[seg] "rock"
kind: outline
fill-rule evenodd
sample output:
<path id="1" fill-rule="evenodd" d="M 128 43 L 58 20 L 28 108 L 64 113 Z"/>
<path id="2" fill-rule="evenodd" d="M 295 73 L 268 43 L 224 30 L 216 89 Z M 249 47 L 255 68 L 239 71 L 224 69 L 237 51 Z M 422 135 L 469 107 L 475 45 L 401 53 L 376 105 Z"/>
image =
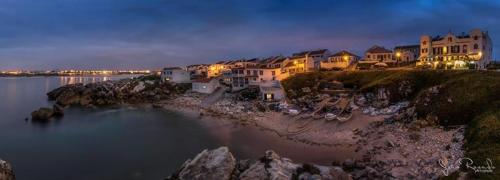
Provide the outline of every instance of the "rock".
<path id="1" fill-rule="evenodd" d="M 42 107 L 37 110 L 32 112 L 31 114 L 32 118 L 32 120 L 39 121 L 46 121 L 51 119 L 54 115 L 54 110 L 50 108 Z"/>
<path id="2" fill-rule="evenodd" d="M 13 180 L 15 179 L 15 175 L 13 169 L 9 163 L 1 159 L 0 160 L 0 180 Z"/>
<path id="3" fill-rule="evenodd" d="M 53 107 L 54 116 L 55 116 L 59 117 L 64 115 L 64 108 L 57 104 L 54 104 Z"/>
<path id="4" fill-rule="evenodd" d="M 200 153 L 192 160 L 188 160 L 181 168 L 177 175 L 174 175 L 167 179 L 184 179 L 188 180 L 193 179 L 212 179 L 229 180 L 234 169 L 236 165 L 236 161 L 232 154 L 229 151 L 227 147 L 221 147 L 214 150 L 205 150 Z"/>
<path id="5" fill-rule="evenodd" d="M 392 147 L 390 148 L 395 147 L 395 145 L 391 140 L 387 140 L 386 143 L 387 147 Z"/>
<path id="6" fill-rule="evenodd" d="M 354 168 L 355 162 L 351 159 L 347 159 L 345 160 L 344 160 L 343 164 L 342 164 L 345 169 L 350 169 Z"/>
<path id="7" fill-rule="evenodd" d="M 303 93 L 310 93 L 311 91 L 312 90 L 308 87 L 305 87 L 301 89 Z"/>

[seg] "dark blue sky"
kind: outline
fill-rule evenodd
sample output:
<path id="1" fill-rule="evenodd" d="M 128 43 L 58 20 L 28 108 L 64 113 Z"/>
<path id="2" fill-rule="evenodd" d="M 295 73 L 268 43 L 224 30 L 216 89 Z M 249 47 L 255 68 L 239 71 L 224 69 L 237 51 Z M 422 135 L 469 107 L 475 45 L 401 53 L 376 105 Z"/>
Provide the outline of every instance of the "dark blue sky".
<path id="1" fill-rule="evenodd" d="M 122 0 L 0 0 L 0 69 L 50 69 L 65 68 L 88 69 L 125 69 L 159 68 L 165 66 L 212 62 L 234 58 L 249 58 L 283 54 L 288 55 L 293 52 L 308 49 L 327 48 L 333 51 L 344 49 L 350 50 L 361 55 L 366 49 L 375 44 L 381 45 L 391 48 L 396 45 L 417 44 L 421 34 L 437 35 L 445 34 L 450 30 L 456 33 L 466 32 L 475 27 L 488 30 L 495 44 L 500 44 L 500 1 L 464 0 L 423 0 L 419 1 L 401 0 L 332 1 L 317 0 Z M 495 58 L 500 53 L 498 47 L 494 47 Z"/>

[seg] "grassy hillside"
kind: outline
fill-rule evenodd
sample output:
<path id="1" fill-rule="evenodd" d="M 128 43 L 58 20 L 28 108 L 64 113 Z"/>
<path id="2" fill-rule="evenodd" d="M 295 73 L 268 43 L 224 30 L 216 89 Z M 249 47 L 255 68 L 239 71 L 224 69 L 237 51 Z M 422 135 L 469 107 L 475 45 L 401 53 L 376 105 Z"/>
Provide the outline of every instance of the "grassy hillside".
<path id="1" fill-rule="evenodd" d="M 318 83 L 323 82 L 329 82 L 336 80 L 344 83 L 345 87 L 354 88 L 361 92 L 374 92 L 381 87 L 390 92 L 390 101 L 395 102 L 406 100 L 410 101 L 416 108 L 417 116 L 422 119 L 430 115 L 437 117 L 440 124 L 444 126 L 468 124 L 466 132 L 466 147 L 467 157 L 482 161 L 486 158 L 492 159 L 494 164 L 499 166 L 500 162 L 500 72 L 486 71 L 434 71 L 416 70 L 414 71 L 369 71 L 347 72 L 316 72 L 298 75 L 284 80 L 282 84 L 287 92 L 293 91 L 293 94 L 286 94 L 291 98 L 299 97 L 305 94 L 300 89 L 304 87 L 309 87 L 313 94 L 318 92 Z M 481 179 L 500 179 L 499 168 L 495 168 L 495 175 L 488 175 L 482 174 Z"/>
<path id="2" fill-rule="evenodd" d="M 499 109 L 500 105 L 500 72 L 482 71 L 360 71 L 356 72 L 315 72 L 306 74 L 302 74 L 286 79 L 282 83 L 286 91 L 293 90 L 294 94 L 286 94 L 291 98 L 295 98 L 305 94 L 300 89 L 304 87 L 308 87 L 313 90 L 311 93 L 317 93 L 317 87 L 320 82 L 329 82 L 333 80 L 343 82 L 346 87 L 354 88 L 362 92 L 374 92 L 379 88 L 386 88 L 390 93 L 390 102 L 398 102 L 404 100 L 412 101 L 417 108 L 418 115 L 423 118 L 429 114 L 437 116 L 442 125 L 457 125 L 467 123 L 475 117 L 488 110 L 493 109 Z M 437 93 L 430 93 L 429 89 L 436 86 Z"/>

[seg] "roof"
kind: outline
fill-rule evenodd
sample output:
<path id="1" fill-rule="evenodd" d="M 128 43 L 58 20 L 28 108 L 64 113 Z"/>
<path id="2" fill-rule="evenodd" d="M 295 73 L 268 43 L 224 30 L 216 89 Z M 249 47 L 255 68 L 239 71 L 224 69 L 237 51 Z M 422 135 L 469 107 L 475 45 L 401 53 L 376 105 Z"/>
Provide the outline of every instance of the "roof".
<path id="1" fill-rule="evenodd" d="M 226 62 L 224 61 L 220 61 L 218 62 L 214 63 L 216 64 L 224 64 Z"/>
<path id="2" fill-rule="evenodd" d="M 199 83 L 208 83 L 216 78 L 202 78 L 200 79 L 193 79 L 192 82 Z"/>
<path id="3" fill-rule="evenodd" d="M 320 49 L 316 50 L 312 50 L 304 51 L 297 53 L 292 54 L 293 59 L 294 58 L 297 57 L 303 57 L 307 55 L 312 55 L 323 54 L 328 50 L 326 49 Z"/>
<path id="4" fill-rule="evenodd" d="M 189 65 L 186 67 L 190 67 L 203 66 L 208 66 L 208 64 L 191 64 L 193 65 Z"/>
<path id="5" fill-rule="evenodd" d="M 182 68 L 178 67 L 166 67 L 162 70 L 182 70 Z"/>
<path id="6" fill-rule="evenodd" d="M 403 50 L 404 49 L 420 49 L 420 45 L 405 45 L 403 46 L 398 46 L 394 47 L 395 51 L 397 49 Z"/>
<path id="7" fill-rule="evenodd" d="M 283 67 L 290 67 L 294 66 L 293 62 L 289 62 Z"/>
<path id="8" fill-rule="evenodd" d="M 358 56 L 353 53 L 349 52 L 345 50 L 343 50 L 341 51 L 336 53 L 330 56 L 331 57 L 341 56 L 345 56 L 345 55 L 358 57 L 360 56 Z"/>
<path id="9" fill-rule="evenodd" d="M 309 55 L 323 54 L 326 53 L 327 49 L 318 49 L 320 50 L 316 50 L 310 51 Z"/>
<path id="10" fill-rule="evenodd" d="M 384 47 L 375 45 L 375 46 L 372 47 L 365 52 L 369 53 L 392 53 L 392 51 L 385 48 Z"/>
<path id="11" fill-rule="evenodd" d="M 282 87 L 279 81 L 267 81 L 269 82 L 261 83 L 259 86 L 261 91 L 269 92 L 272 91 L 282 91 Z"/>

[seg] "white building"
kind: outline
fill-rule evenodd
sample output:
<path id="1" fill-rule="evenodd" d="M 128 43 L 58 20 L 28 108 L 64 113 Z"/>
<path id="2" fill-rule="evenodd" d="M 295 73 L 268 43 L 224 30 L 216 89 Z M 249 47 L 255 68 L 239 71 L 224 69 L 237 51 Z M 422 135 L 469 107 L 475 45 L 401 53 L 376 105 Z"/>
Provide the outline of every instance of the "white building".
<path id="1" fill-rule="evenodd" d="M 167 81 L 175 83 L 190 83 L 190 73 L 187 71 L 179 67 L 166 67 L 168 68 L 164 68 L 161 74 L 161 77 L 162 81 Z"/>
<path id="2" fill-rule="evenodd" d="M 415 62 L 419 57 L 420 53 L 420 45 L 407 45 L 405 46 L 397 46 L 394 48 L 394 52 L 393 56 L 398 63 L 408 63 Z"/>
<path id="3" fill-rule="evenodd" d="M 354 63 L 360 60 L 360 57 L 350 52 L 344 50 L 330 56 L 327 60 L 321 61 L 320 62 L 320 69 L 326 70 L 339 69 L 345 69 Z"/>
<path id="4" fill-rule="evenodd" d="M 420 37 L 420 56 L 418 65 L 428 65 L 434 68 L 449 69 L 466 69 L 470 68 L 483 69 L 492 61 L 492 52 L 493 46 L 492 41 L 487 31 L 482 31 L 479 29 L 473 29 L 467 34 L 463 33 L 460 35 L 455 35 L 450 32 L 446 35 L 442 37 L 439 36 L 433 37 L 426 35 Z"/>
<path id="5" fill-rule="evenodd" d="M 270 102 L 281 101 L 285 99 L 285 93 L 279 81 L 268 81 L 260 84 L 259 87 L 262 100 Z"/>
<path id="6" fill-rule="evenodd" d="M 192 79 L 193 78 L 205 78 L 207 77 L 208 69 L 210 65 L 206 64 L 193 64 L 195 65 L 191 65 L 187 66 L 187 70 L 190 74 Z"/>
<path id="7" fill-rule="evenodd" d="M 373 46 L 366 51 L 364 60 L 367 61 L 375 61 L 387 63 L 393 63 L 394 61 L 393 57 L 393 53 L 392 51 L 385 48 L 384 47 L 375 45 L 376 46 Z"/>
<path id="8" fill-rule="evenodd" d="M 316 69 L 319 69 L 319 62 L 327 59 L 330 54 L 329 50 L 325 49 L 319 49 L 321 50 L 305 51 L 294 54 L 286 60 L 284 62 L 283 71 L 288 74 L 293 75 L 297 73 L 301 73 L 313 71 Z"/>
<path id="9" fill-rule="evenodd" d="M 219 80 L 216 78 L 206 78 L 204 79 L 199 79 L 193 80 L 192 85 L 192 91 L 195 92 L 207 94 L 209 94 L 213 92 L 218 88 L 220 87 Z"/>

